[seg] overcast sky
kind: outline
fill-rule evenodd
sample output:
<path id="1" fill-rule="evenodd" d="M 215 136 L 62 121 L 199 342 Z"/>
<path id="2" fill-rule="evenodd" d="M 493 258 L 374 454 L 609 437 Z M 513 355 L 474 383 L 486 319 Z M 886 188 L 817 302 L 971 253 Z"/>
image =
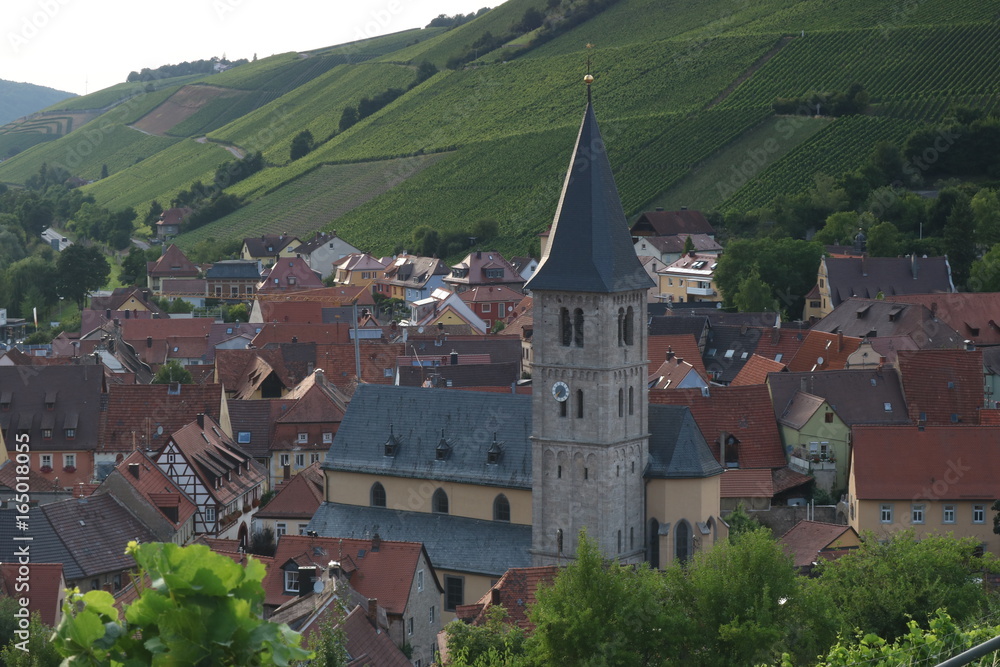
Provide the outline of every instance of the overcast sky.
<path id="1" fill-rule="evenodd" d="M 173 0 L 165 3 L 145 0 L 2 0 L 0 15 L 0 79 L 37 84 L 79 94 L 92 92 L 124 81 L 130 71 L 224 55 L 231 60 L 313 49 L 423 26 L 439 14 L 469 13 L 485 6 L 495 7 L 501 0 Z"/>

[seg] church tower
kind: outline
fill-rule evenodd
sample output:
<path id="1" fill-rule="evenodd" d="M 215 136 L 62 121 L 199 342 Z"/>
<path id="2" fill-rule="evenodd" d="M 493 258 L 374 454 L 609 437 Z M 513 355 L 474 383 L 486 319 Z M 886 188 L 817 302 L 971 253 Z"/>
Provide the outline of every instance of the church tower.
<path id="1" fill-rule="evenodd" d="M 534 565 L 556 564 L 575 557 L 581 528 L 596 542 L 605 557 L 632 564 L 644 560 L 644 470 L 648 457 L 646 295 L 653 283 L 638 261 L 590 99 L 588 74 L 588 102 L 565 180 L 546 251 L 527 287 L 533 294 L 532 503 L 532 554 Z"/>

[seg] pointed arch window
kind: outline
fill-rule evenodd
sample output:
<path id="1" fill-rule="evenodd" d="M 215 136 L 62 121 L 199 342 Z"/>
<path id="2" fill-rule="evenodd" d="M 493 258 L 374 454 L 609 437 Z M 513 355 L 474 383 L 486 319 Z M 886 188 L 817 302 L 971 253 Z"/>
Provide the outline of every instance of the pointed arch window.
<path id="1" fill-rule="evenodd" d="M 498 494 L 494 500 L 493 509 L 493 519 L 496 521 L 510 522 L 510 503 L 504 494 Z"/>
<path id="2" fill-rule="evenodd" d="M 374 507 L 386 507 L 387 503 L 386 492 L 383 486 L 380 482 L 375 482 L 372 486 L 370 492 L 370 505 Z"/>
<path id="3" fill-rule="evenodd" d="M 675 559 L 681 562 L 685 562 L 691 558 L 693 549 L 692 540 L 692 533 L 690 525 L 686 520 L 682 520 L 676 525 L 674 539 Z"/>
<path id="4" fill-rule="evenodd" d="M 584 347 L 584 314 L 582 308 L 578 308 L 574 310 L 573 324 L 574 344 L 577 347 Z"/>
<path id="5" fill-rule="evenodd" d="M 562 307 L 560 310 L 559 320 L 560 338 L 562 346 L 569 347 L 572 343 L 572 324 L 571 322 L 568 308 Z"/>
<path id="6" fill-rule="evenodd" d="M 432 510 L 434 513 L 449 514 L 449 500 L 447 494 L 442 488 L 438 488 L 434 493 L 432 497 Z"/>
<path id="7" fill-rule="evenodd" d="M 619 347 L 624 346 L 624 324 L 625 312 L 623 308 L 619 308 L 617 315 L 617 343 Z"/>
<path id="8" fill-rule="evenodd" d="M 619 417 L 624 417 L 624 393 L 622 388 L 619 388 L 618 397 L 618 413 Z"/>
<path id="9" fill-rule="evenodd" d="M 634 343 L 634 311 L 632 306 L 629 306 L 625 313 L 623 325 L 623 335 L 625 346 L 632 346 Z"/>

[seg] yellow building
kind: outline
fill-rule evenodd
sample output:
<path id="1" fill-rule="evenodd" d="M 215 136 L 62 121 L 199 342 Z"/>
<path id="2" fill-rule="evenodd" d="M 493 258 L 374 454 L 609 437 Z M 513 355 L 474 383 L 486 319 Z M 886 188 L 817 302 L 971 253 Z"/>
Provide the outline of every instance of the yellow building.
<path id="1" fill-rule="evenodd" d="M 668 266 L 657 271 L 659 286 L 659 294 L 658 299 L 662 302 L 682 303 L 689 302 L 721 302 L 723 299 L 714 281 L 714 273 L 717 266 L 718 255 L 690 253 L 681 257 Z"/>
<path id="2" fill-rule="evenodd" d="M 995 473 L 1000 465 L 1000 430 L 992 426 L 857 426 L 853 428 L 853 453 L 848 492 L 848 523 L 861 534 L 870 530 L 879 540 L 903 530 L 912 529 L 918 536 L 951 534 L 958 538 L 973 537 L 988 551 L 1000 554 L 1000 537 L 993 532 L 992 502 L 1000 496 L 1000 481 Z"/>
<path id="3" fill-rule="evenodd" d="M 279 259 L 296 257 L 295 249 L 302 243 L 297 237 L 286 234 L 264 234 L 259 237 L 250 237 L 244 238 L 241 250 L 241 260 L 257 260 L 265 267 L 271 266 Z"/>

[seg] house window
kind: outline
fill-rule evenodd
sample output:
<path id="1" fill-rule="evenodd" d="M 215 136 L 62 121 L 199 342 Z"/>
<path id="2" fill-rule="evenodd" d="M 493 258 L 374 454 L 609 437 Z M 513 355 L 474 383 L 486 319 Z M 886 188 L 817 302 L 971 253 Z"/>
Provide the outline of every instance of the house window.
<path id="1" fill-rule="evenodd" d="M 447 493 L 439 487 L 434 493 L 432 497 L 432 511 L 436 513 L 449 514 L 449 503 Z"/>
<path id="2" fill-rule="evenodd" d="M 279 463 L 281 467 L 289 466 L 290 454 L 279 454 Z"/>
<path id="3" fill-rule="evenodd" d="M 824 416 L 825 422 L 826 423 L 833 423 L 833 413 L 831 412 L 826 412 Z"/>
<path id="4" fill-rule="evenodd" d="M 943 523 L 952 524 L 956 522 L 956 509 L 955 505 L 944 505 L 943 510 Z"/>
<path id="5" fill-rule="evenodd" d="M 483 303 L 485 304 L 482 304 L 482 312 L 485 313 L 492 312 L 491 309 L 491 304 L 487 303 Z"/>
<path id="6" fill-rule="evenodd" d="M 445 593 L 445 605 L 444 609 L 447 611 L 455 611 L 457 606 L 464 604 L 464 578 L 456 576 L 444 575 Z"/>
<path id="7" fill-rule="evenodd" d="M 422 569 L 417 571 L 417 591 L 422 593 L 424 585 L 424 570 Z"/>
<path id="8" fill-rule="evenodd" d="M 299 432 L 297 435 L 297 443 L 304 444 L 308 442 L 308 433 L 304 432 Z"/>
<path id="9" fill-rule="evenodd" d="M 52 438 L 53 430 L 51 429 L 42 429 L 42 435 L 43 439 L 50 439 Z"/>
<path id="10" fill-rule="evenodd" d="M 393 377 L 393 372 L 392 368 L 385 368 L 384 371 L 384 377 L 390 378 Z"/>
<path id="11" fill-rule="evenodd" d="M 979 504 L 973 506 L 973 523 L 985 523 L 985 505 Z"/>
<path id="12" fill-rule="evenodd" d="M 40 461 L 41 467 L 47 467 L 52 468 L 52 454 L 42 454 L 40 457 Z"/>
<path id="13" fill-rule="evenodd" d="M 251 431 L 239 431 L 238 436 L 237 442 L 240 444 L 249 444 L 251 441 Z"/>
<path id="14" fill-rule="evenodd" d="M 279 537 L 287 533 L 287 524 L 283 522 L 278 522 L 280 523 L 276 523 L 275 532 L 275 536 Z"/>
<path id="15" fill-rule="evenodd" d="M 299 573 L 297 569 L 295 570 L 286 570 L 284 574 L 284 583 L 285 593 L 299 593 Z"/>
<path id="16" fill-rule="evenodd" d="M 76 458 L 76 454 L 64 454 L 64 467 L 75 467 Z"/>
<path id="17" fill-rule="evenodd" d="M 370 505 L 374 507 L 386 507 L 386 492 L 382 484 L 376 481 L 372 486 L 370 492 Z"/>
<path id="18" fill-rule="evenodd" d="M 121 574 L 115 574 L 113 577 L 113 586 L 115 592 L 121 589 Z"/>
<path id="19" fill-rule="evenodd" d="M 508 500 L 504 494 L 500 494 L 494 499 L 493 516 L 494 521 L 501 521 L 510 522 L 510 505 Z"/>
<path id="20" fill-rule="evenodd" d="M 332 432 L 324 432 L 322 435 L 322 442 L 325 444 L 331 444 L 333 440 L 333 436 Z"/>
<path id="21" fill-rule="evenodd" d="M 217 297 L 221 297 L 222 295 L 222 287 L 220 286 L 216 286 L 215 289 L 215 296 Z"/>
<path id="22" fill-rule="evenodd" d="M 298 526 L 298 534 L 301 535 L 305 535 L 308 524 L 303 523 L 299 523 Z"/>
<path id="23" fill-rule="evenodd" d="M 911 508 L 911 523 L 916 524 L 923 524 L 925 521 L 925 505 L 921 504 L 914 504 Z"/>
<path id="24" fill-rule="evenodd" d="M 65 430 L 65 438 L 68 439 L 75 439 L 76 429 L 74 428 L 68 428 L 66 429 Z"/>
<path id="25" fill-rule="evenodd" d="M 890 504 L 882 504 L 880 508 L 880 523 L 892 523 L 893 519 L 893 506 Z"/>
<path id="26" fill-rule="evenodd" d="M 407 620 L 407 635 L 412 637 L 413 633 L 413 617 L 409 617 Z"/>
<path id="27" fill-rule="evenodd" d="M 319 461 L 319 453 L 311 453 L 310 456 L 310 464 L 314 463 Z"/>
<path id="28" fill-rule="evenodd" d="M 238 297 L 239 293 L 239 287 L 237 286 L 231 286 L 231 296 L 234 298 Z"/>
<path id="29" fill-rule="evenodd" d="M 214 506 L 207 506 L 205 509 L 205 521 L 210 524 L 215 522 L 216 518 L 216 511 Z"/>
<path id="30" fill-rule="evenodd" d="M 433 624 L 435 621 L 435 606 L 431 605 L 429 609 L 429 624 Z"/>
<path id="31" fill-rule="evenodd" d="M 560 334 L 560 339 L 562 346 L 570 346 L 572 339 L 572 328 L 569 315 L 569 312 L 567 308 L 560 308 L 559 318 Z"/>
<path id="32" fill-rule="evenodd" d="M 300 453 L 295 455 L 295 463 L 296 467 L 304 467 L 305 463 L 305 455 Z"/>

